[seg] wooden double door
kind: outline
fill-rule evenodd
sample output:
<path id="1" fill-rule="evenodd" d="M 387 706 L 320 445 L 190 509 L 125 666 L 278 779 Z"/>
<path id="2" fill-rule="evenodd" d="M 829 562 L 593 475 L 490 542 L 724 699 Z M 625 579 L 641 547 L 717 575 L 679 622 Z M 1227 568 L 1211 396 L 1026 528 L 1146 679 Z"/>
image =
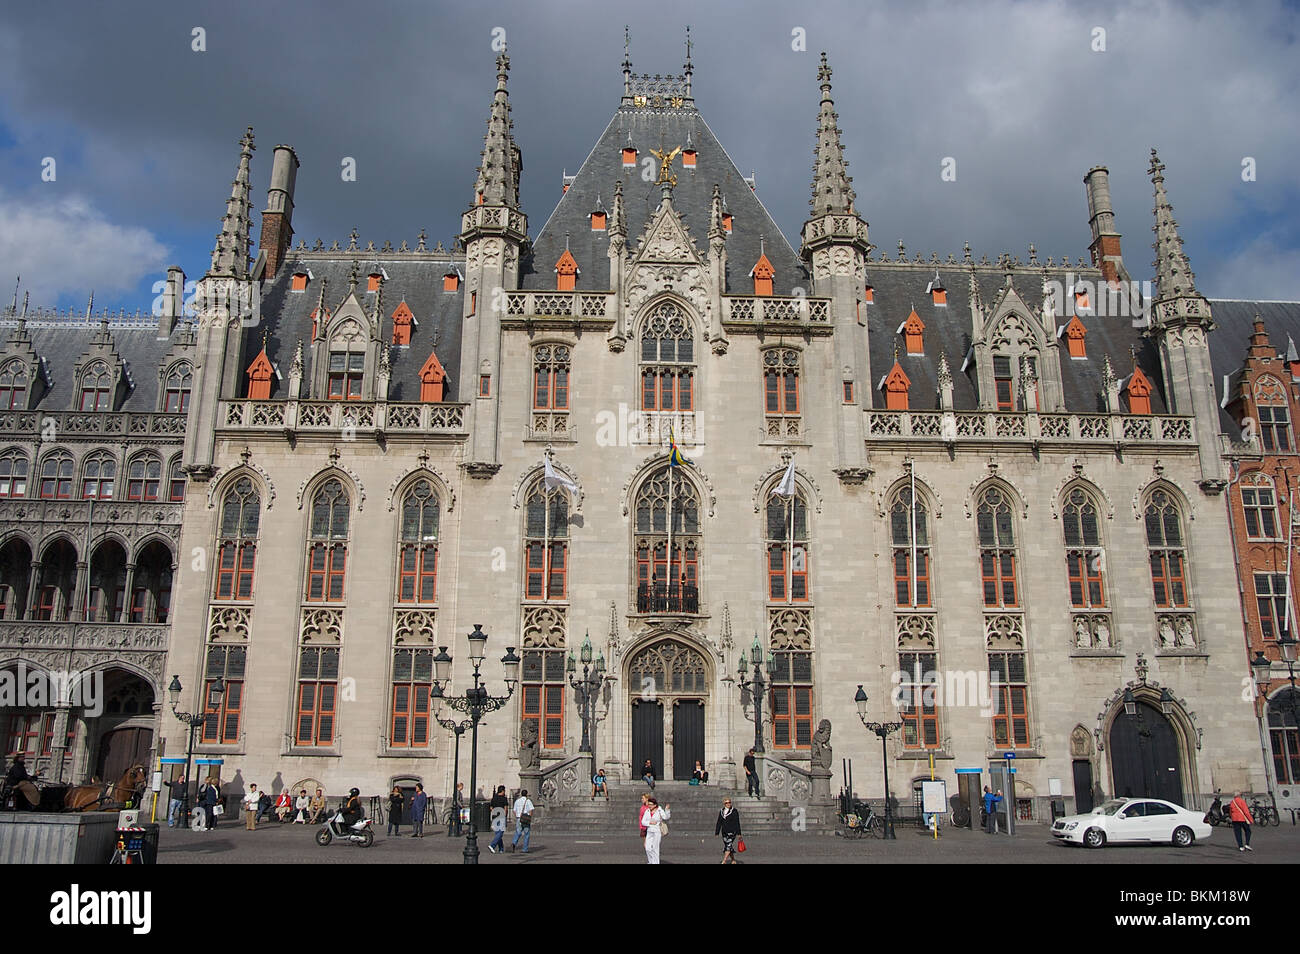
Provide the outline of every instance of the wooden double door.
<path id="1" fill-rule="evenodd" d="M 690 780 L 696 760 L 705 765 L 705 700 L 697 698 L 660 699 L 653 700 L 637 699 L 632 701 L 632 756 L 633 778 L 640 778 L 645 760 L 650 759 L 656 780 L 668 777 L 665 773 L 665 705 L 671 706 L 672 730 L 671 758 L 672 780 Z"/>

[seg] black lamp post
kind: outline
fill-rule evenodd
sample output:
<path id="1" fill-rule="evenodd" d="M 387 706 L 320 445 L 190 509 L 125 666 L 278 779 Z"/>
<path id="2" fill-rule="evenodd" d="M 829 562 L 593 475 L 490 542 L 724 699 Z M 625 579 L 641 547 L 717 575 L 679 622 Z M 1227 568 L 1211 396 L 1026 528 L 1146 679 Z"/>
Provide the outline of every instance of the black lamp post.
<path id="1" fill-rule="evenodd" d="M 595 756 L 591 745 L 590 728 L 592 702 L 605 682 L 606 666 L 603 654 L 596 654 L 594 669 L 592 665 L 593 655 L 591 642 L 587 634 L 580 650 L 582 669 L 581 679 L 576 676 L 576 662 L 572 652 L 568 656 L 566 667 L 571 687 L 575 690 L 575 698 L 580 708 L 582 724 L 582 737 L 579 752 L 584 753 L 592 753 L 593 766 Z"/>
<path id="2" fill-rule="evenodd" d="M 430 694 L 434 707 L 435 720 L 441 726 L 455 734 L 453 781 L 451 800 L 452 809 L 448 822 L 448 836 L 452 837 L 458 829 L 460 804 L 458 798 L 459 772 L 459 748 L 460 738 L 472 724 L 470 719 L 459 720 L 441 718 L 440 713 L 445 700 L 440 687 L 435 683 Z M 439 656 L 446 656 L 446 647 L 441 647 Z M 446 661 L 449 668 L 451 659 L 448 655 Z M 439 658 L 435 657 L 435 665 Z"/>
<path id="3" fill-rule="evenodd" d="M 1293 720 L 1300 727 L 1300 700 L 1297 693 L 1297 681 L 1295 667 L 1297 660 L 1297 649 L 1300 642 L 1285 629 L 1276 641 L 1282 661 L 1286 663 L 1291 691 L 1288 701 Z M 1250 663 L 1261 696 L 1266 700 L 1262 717 L 1267 713 L 1267 696 L 1271 682 L 1271 662 L 1261 651 L 1257 651 L 1255 658 Z"/>
<path id="4" fill-rule="evenodd" d="M 753 674 L 752 679 L 748 677 L 749 664 L 742 650 L 737 669 L 739 688 L 750 691 L 753 702 L 755 732 L 754 753 L 761 755 L 765 753 L 762 729 L 762 701 L 764 693 L 775 673 L 775 662 L 773 654 L 769 652 L 766 667 L 767 680 L 764 676 L 764 667 L 761 647 L 756 633 L 751 647 Z"/>
<path id="5" fill-rule="evenodd" d="M 183 778 L 182 794 L 182 804 L 183 818 L 188 819 L 190 811 L 190 775 L 196 729 L 205 722 L 206 716 L 204 712 L 191 713 L 178 711 L 177 707 L 183 688 L 178 675 L 174 675 L 168 689 L 169 700 L 172 712 L 177 719 L 188 726 L 188 740 L 186 766 Z M 209 689 L 208 708 L 219 709 L 225 690 L 224 680 L 219 676 Z"/>
<path id="6" fill-rule="evenodd" d="M 466 689 L 463 695 L 445 695 L 442 686 L 450 682 L 452 658 L 443 646 L 435 660 L 435 693 L 433 697 L 457 711 L 467 714 L 472 728 L 471 763 L 470 819 L 463 859 L 464 864 L 478 864 L 479 850 L 477 844 L 475 816 L 477 781 L 477 750 L 478 726 L 484 714 L 501 709 L 512 695 L 517 682 L 520 659 L 515 655 L 514 647 L 509 647 L 501 660 L 507 689 L 506 696 L 492 697 L 485 686 L 481 685 L 480 668 L 485 657 L 485 648 L 488 637 L 481 629 L 481 624 L 474 624 L 474 629 L 468 636 L 470 658 L 473 669 L 473 686 Z"/>
<path id="7" fill-rule="evenodd" d="M 873 732 L 880 738 L 882 745 L 882 761 L 884 772 L 885 800 L 885 839 L 896 839 L 893 823 L 888 774 L 888 760 L 886 742 L 888 736 L 902 727 L 902 722 L 867 722 L 868 697 L 860 683 L 854 698 L 860 720 L 865 728 Z"/>

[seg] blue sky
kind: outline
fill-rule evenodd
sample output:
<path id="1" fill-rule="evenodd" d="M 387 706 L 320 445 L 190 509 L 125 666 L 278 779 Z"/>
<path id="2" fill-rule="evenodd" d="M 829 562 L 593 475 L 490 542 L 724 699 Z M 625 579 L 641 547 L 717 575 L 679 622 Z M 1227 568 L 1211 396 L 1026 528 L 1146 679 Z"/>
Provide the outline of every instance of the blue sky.
<path id="1" fill-rule="evenodd" d="M 1198 285 L 1210 297 L 1300 300 L 1300 139 L 1296 4 L 1063 3 L 683 3 L 670 0 L 618 10 L 600 1 L 466 5 L 378 2 L 368 7 L 331 1 L 298 5 L 65 3 L 4 10 L 0 21 L 0 301 L 7 305 L 18 273 L 34 304 L 83 307 L 92 287 L 99 307 L 149 308 L 166 265 L 176 262 L 194 279 L 206 269 L 246 124 L 255 126 L 254 202 L 262 210 L 273 144 L 290 142 L 301 157 L 294 221 L 298 239 L 345 240 L 354 226 L 364 241 L 412 241 L 420 229 L 449 245 L 469 198 L 495 75 L 492 41 L 503 29 L 509 44 L 515 135 L 524 153 L 523 203 L 536 232 L 558 200 L 562 170 L 576 171 L 619 102 L 625 20 L 636 72 L 678 72 L 684 57 L 684 25 L 693 26 L 696 105 L 794 244 L 807 209 L 820 50 L 830 55 L 836 104 L 860 208 L 878 247 L 960 255 L 964 241 L 979 255 L 1082 255 L 1090 242 L 1082 176 L 1092 164 L 1107 164 L 1126 261 L 1135 278 L 1151 277 L 1149 149 L 1157 145 Z M 342 182 L 340 162 L 355 157 L 358 181 Z M 956 182 L 939 178 L 945 157 L 957 160 Z M 194 28 L 203 28 L 206 51 L 193 50 Z M 47 157 L 55 160 L 55 181 L 41 179 Z M 1253 159 L 1254 181 L 1242 181 L 1245 161 Z"/>

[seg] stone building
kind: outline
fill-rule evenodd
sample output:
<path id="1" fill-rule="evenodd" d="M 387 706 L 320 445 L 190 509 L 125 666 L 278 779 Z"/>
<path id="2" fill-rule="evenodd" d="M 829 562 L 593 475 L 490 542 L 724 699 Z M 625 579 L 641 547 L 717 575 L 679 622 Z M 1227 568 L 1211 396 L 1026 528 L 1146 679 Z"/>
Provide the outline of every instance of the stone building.
<path id="1" fill-rule="evenodd" d="M 860 724 L 854 696 L 863 686 L 869 719 L 903 723 L 886 743 L 894 794 L 906 803 L 932 759 L 954 792 L 956 768 L 987 769 L 1014 752 L 1021 816 L 1040 818 L 1057 786 L 1072 806 L 1131 791 L 1191 802 L 1217 788 L 1264 787 L 1256 717 L 1241 693 L 1246 664 L 1223 490 L 1228 483 L 1209 346 L 1212 305 L 1195 291 L 1154 154 L 1157 292 L 1146 297 L 1130 283 L 1103 166 L 1084 177 L 1092 247 L 1076 261 L 924 255 L 877 251 L 846 171 L 826 58 L 820 64 L 811 209 L 796 249 L 779 230 L 695 107 L 691 60 L 677 77 L 636 76 L 625 61 L 621 102 L 541 231 L 531 234 L 518 195 L 523 156 L 511 133 L 507 56 L 499 56 L 482 157 L 454 247 L 292 244 L 296 153 L 276 146 L 258 256 L 251 258 L 250 130 L 209 273 L 200 281 L 183 463 L 188 479 L 169 666 L 209 715 L 199 749 L 225 760 L 224 784 L 358 786 L 368 794 L 420 780 L 436 794 L 451 789 L 453 735 L 435 722 L 430 699 L 440 646 L 454 657 L 448 696 L 473 684 L 466 635 L 479 624 L 490 639 L 482 672 L 491 693 L 505 693 L 500 657 L 511 647 L 522 659 L 519 688 L 479 735 L 479 786 L 528 780 L 550 798 L 580 790 L 591 763 L 617 778 L 635 778 L 648 757 L 661 777 L 685 777 L 697 758 L 728 783 L 752 739 L 754 644 L 769 683 L 761 697 L 767 790 L 796 802 L 839 785 L 837 756 L 853 759 L 858 792 L 880 793 L 881 743 Z M 590 641 L 608 676 L 594 703 L 589 757 L 565 661 Z M 160 726 L 168 754 L 184 747 L 184 730 L 166 717 Z"/>

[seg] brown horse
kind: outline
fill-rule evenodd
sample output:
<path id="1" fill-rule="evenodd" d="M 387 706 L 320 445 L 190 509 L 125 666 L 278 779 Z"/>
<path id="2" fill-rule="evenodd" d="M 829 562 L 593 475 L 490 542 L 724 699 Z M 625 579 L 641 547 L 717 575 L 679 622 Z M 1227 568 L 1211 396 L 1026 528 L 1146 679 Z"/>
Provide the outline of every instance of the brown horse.
<path id="1" fill-rule="evenodd" d="M 143 789 L 147 778 L 146 768 L 138 763 L 129 768 L 115 785 L 107 783 L 94 783 L 69 788 L 64 798 L 64 810 L 73 811 L 101 810 L 117 810 L 123 807 L 128 799 L 134 800 Z"/>

